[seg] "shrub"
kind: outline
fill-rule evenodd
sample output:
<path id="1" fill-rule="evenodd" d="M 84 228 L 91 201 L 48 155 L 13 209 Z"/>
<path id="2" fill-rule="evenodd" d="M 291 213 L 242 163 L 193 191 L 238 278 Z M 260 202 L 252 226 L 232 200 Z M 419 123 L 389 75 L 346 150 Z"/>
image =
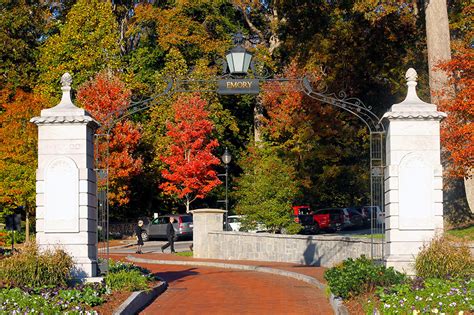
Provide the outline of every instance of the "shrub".
<path id="1" fill-rule="evenodd" d="M 425 280 L 418 278 L 413 281 L 387 288 L 380 288 L 376 291 L 379 298 L 378 302 L 371 302 L 366 309 L 368 314 L 373 314 L 376 307 L 380 313 L 385 315 L 396 314 L 425 314 L 429 313 L 450 314 L 463 314 L 459 312 L 472 311 L 472 302 L 474 298 L 474 282 L 472 279 L 467 281 L 460 280 L 430 279 Z"/>
<path id="2" fill-rule="evenodd" d="M 363 293 L 374 291 L 377 286 L 385 286 L 402 283 L 406 280 L 406 276 L 403 274 L 396 271 L 391 267 L 387 269 L 385 266 L 376 264 L 364 256 L 362 256 L 355 260 L 351 258 L 344 261 L 341 265 L 331 268 L 325 272 L 324 276 L 328 283 L 329 289 L 334 295 L 345 299 L 347 298 L 356 296 Z"/>
<path id="3" fill-rule="evenodd" d="M 118 261 L 109 260 L 109 272 L 104 279 L 107 287 L 112 291 L 121 290 L 135 291 L 140 290 L 146 289 L 148 286 L 148 282 L 153 279 L 153 276 L 149 270 L 145 268 L 140 267 L 130 263 L 126 263 Z"/>
<path id="4" fill-rule="evenodd" d="M 469 248 L 465 243 L 452 241 L 443 236 L 434 239 L 428 244 L 424 246 L 416 258 L 415 265 L 416 274 L 420 277 L 427 278 L 446 278 L 450 277 L 459 278 L 474 276 L 474 261 Z"/>
<path id="5" fill-rule="evenodd" d="M 10 257 L 0 260 L 0 282 L 16 286 L 27 287 L 35 287 L 65 285 L 70 276 L 70 273 L 73 266 L 73 262 L 71 257 L 67 253 L 60 249 L 42 251 L 40 252 L 36 244 L 30 243 L 25 245 L 21 253 L 13 255 Z"/>
<path id="6" fill-rule="evenodd" d="M 147 275 L 151 273 L 148 269 L 129 263 L 119 261 L 115 261 L 110 259 L 109 262 L 109 272 L 112 273 L 117 273 L 121 271 L 131 271 L 135 270 L 140 272 L 143 274 Z"/>
<path id="7" fill-rule="evenodd" d="M 134 270 L 128 271 L 123 270 L 118 272 L 114 273 L 109 272 L 105 278 L 105 282 L 107 287 L 112 291 L 124 290 L 131 291 L 145 290 L 148 286 L 148 282 L 149 278 L 138 270 Z"/>
<path id="8" fill-rule="evenodd" d="M 24 231 L 20 232 L 16 231 L 15 232 L 9 231 L 7 231 L 7 235 L 5 238 L 5 246 L 11 246 L 12 244 L 12 233 L 14 236 L 14 240 L 15 244 L 17 244 L 24 243 L 26 239 L 26 235 Z"/>

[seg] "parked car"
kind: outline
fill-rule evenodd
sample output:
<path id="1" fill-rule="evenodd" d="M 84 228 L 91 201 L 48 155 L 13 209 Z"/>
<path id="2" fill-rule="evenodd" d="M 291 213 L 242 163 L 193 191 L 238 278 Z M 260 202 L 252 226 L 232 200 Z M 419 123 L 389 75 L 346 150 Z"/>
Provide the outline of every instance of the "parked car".
<path id="1" fill-rule="evenodd" d="M 374 222 L 374 227 L 376 226 L 381 227 L 384 225 L 385 221 L 385 213 L 381 210 L 379 206 L 362 206 L 364 207 L 360 207 L 360 211 L 364 219 L 366 226 L 370 227 L 372 226 L 371 221 Z"/>
<path id="2" fill-rule="evenodd" d="M 364 220 L 362 215 L 360 212 L 353 208 L 343 208 L 343 215 L 344 217 L 343 228 L 352 228 L 350 227 L 356 228 L 360 228 L 364 226 Z"/>
<path id="3" fill-rule="evenodd" d="M 162 239 L 167 237 L 166 232 L 166 227 L 169 221 L 169 217 L 174 217 L 175 221 L 173 222 L 173 226 L 175 230 L 176 236 L 179 239 L 187 238 L 191 238 L 193 234 L 193 219 L 192 215 L 165 215 L 154 219 L 147 225 L 144 225 L 142 235 L 143 240 L 147 241 L 154 238 Z"/>
<path id="4" fill-rule="evenodd" d="M 241 220 L 242 216 L 238 215 L 232 215 L 227 217 L 231 232 L 232 231 L 240 231 L 241 224 Z"/>
<path id="5" fill-rule="evenodd" d="M 229 225 L 231 229 L 229 230 L 234 231 L 241 231 L 242 220 L 244 216 L 240 215 L 232 215 L 228 217 L 228 219 Z M 256 227 L 256 229 L 246 231 L 246 232 L 257 233 L 266 232 L 266 229 L 264 225 L 260 223 L 258 223 Z"/>

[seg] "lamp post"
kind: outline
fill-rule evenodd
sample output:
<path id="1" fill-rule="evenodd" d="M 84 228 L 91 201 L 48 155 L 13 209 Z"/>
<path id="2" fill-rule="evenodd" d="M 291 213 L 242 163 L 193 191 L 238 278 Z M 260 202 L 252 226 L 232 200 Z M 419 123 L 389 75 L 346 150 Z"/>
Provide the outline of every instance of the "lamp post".
<path id="1" fill-rule="evenodd" d="M 227 231 L 228 229 L 228 165 L 231 161 L 232 157 L 228 151 L 227 146 L 225 150 L 225 151 L 221 158 L 225 166 L 225 211 L 226 209 L 225 218 L 225 225 Z"/>
<path id="2" fill-rule="evenodd" d="M 226 55 L 226 59 L 227 65 L 231 74 L 246 75 L 251 64 L 252 54 L 247 51 L 242 45 L 244 41 L 244 36 L 240 32 L 234 35 L 234 42 L 236 46 L 229 51 Z"/>

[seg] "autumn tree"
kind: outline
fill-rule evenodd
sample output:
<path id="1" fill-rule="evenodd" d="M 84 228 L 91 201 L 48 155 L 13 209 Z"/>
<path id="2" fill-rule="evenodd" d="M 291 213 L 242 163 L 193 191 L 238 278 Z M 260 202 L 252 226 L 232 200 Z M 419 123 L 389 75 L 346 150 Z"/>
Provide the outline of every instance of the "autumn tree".
<path id="1" fill-rule="evenodd" d="M 59 33 L 48 37 L 40 50 L 38 66 L 40 72 L 38 90 L 49 97 L 58 96 L 56 87 L 59 79 L 65 71 L 69 72 L 74 78 L 73 87 L 77 87 L 94 76 L 100 71 L 106 68 L 111 69 L 119 69 L 120 59 L 120 51 L 118 25 L 112 11 L 112 5 L 110 1 L 92 0 L 78 0 L 68 13 L 64 24 Z"/>
<path id="2" fill-rule="evenodd" d="M 453 57 L 451 61 L 443 64 L 439 67 L 445 70 L 450 78 L 450 82 L 455 88 L 455 93 L 447 96 L 447 98 L 440 103 L 440 110 L 445 111 L 449 113 L 448 117 L 443 121 L 441 133 L 442 140 L 445 147 L 449 153 L 449 162 L 451 176 L 464 178 L 472 176 L 471 172 L 474 164 L 474 69 L 474 54 L 470 48 L 467 48 L 462 51 L 458 51 Z"/>
<path id="3" fill-rule="evenodd" d="M 161 157 L 167 167 L 162 172 L 162 176 L 166 181 L 160 185 L 164 192 L 168 194 L 176 195 L 180 198 L 184 198 L 184 202 L 186 206 L 186 211 L 189 212 L 191 203 L 195 200 L 204 198 L 212 189 L 221 183 L 212 167 L 220 163 L 218 158 L 213 155 L 212 150 L 218 146 L 218 141 L 210 138 L 213 128 L 213 124 L 209 118 L 209 112 L 206 110 L 207 102 L 197 94 L 190 96 L 185 96 L 180 98 L 173 104 L 174 116 L 174 122 L 167 125 L 168 130 L 167 135 L 171 140 L 171 144 L 169 148 L 169 155 Z"/>
<path id="4" fill-rule="evenodd" d="M 142 168 L 142 158 L 136 156 L 136 150 L 141 138 L 140 126 L 127 119 L 119 119 L 121 115 L 130 104 L 131 92 L 120 79 L 108 72 L 101 72 L 94 79 L 83 84 L 78 91 L 78 102 L 96 119 L 102 124 L 101 128 L 96 132 L 99 134 L 98 148 L 95 149 L 99 163 L 98 168 L 105 170 L 108 166 L 109 175 L 109 200 L 112 204 L 121 205 L 127 204 L 130 200 L 130 182 L 132 178 L 140 173 Z M 99 184 L 104 185 L 101 181 Z"/>
<path id="5" fill-rule="evenodd" d="M 351 204 L 361 204 L 368 201 L 369 191 L 369 181 L 368 172 L 369 166 L 368 131 L 365 127 L 355 116 L 333 106 L 310 98 L 299 90 L 297 80 L 288 82 L 271 82 L 264 86 L 261 98 L 266 114 L 262 128 L 263 139 L 281 151 L 280 156 L 285 162 L 294 167 L 302 184 L 302 189 L 306 196 L 304 202 L 309 202 L 316 206 L 343 206 Z M 297 77 L 303 75 L 295 62 L 288 66 L 283 75 L 288 78 Z M 321 74 L 316 72 L 314 76 L 316 85 Z"/>
<path id="6" fill-rule="evenodd" d="M 19 206 L 24 206 L 26 211 L 28 223 L 28 215 L 34 214 L 36 207 L 36 179 L 37 157 L 37 129 L 35 125 L 29 122 L 32 117 L 39 116 L 41 110 L 46 102 L 41 96 L 25 92 L 19 89 L 13 99 L 9 100 L 7 90 L 0 91 L 1 108 L 4 112 L 0 114 L 0 137 L 1 141 L 0 150 L 0 204 L 1 206 L 0 217 L 3 211 L 10 211 Z M 29 223 L 27 225 L 27 234 L 29 230 Z"/>

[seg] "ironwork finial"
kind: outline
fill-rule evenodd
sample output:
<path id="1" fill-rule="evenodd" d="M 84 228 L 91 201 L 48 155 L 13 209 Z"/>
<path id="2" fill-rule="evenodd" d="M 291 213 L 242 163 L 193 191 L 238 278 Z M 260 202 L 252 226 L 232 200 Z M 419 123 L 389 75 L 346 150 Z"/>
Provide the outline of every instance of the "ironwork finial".
<path id="1" fill-rule="evenodd" d="M 238 32 L 233 35 L 233 41 L 235 45 L 243 45 L 245 38 L 240 30 Z"/>

